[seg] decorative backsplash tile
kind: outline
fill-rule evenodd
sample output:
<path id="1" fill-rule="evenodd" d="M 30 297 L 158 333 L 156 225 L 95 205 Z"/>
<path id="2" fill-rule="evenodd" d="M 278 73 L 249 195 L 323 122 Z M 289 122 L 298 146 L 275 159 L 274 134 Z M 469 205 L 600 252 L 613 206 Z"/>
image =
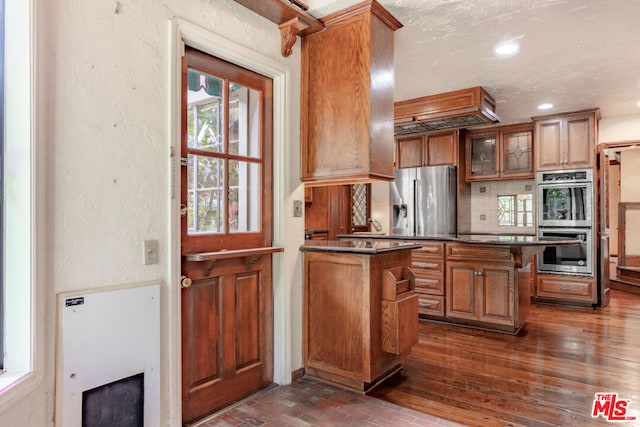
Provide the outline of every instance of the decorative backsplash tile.
<path id="1" fill-rule="evenodd" d="M 535 180 L 516 180 L 514 181 L 505 181 L 474 183 L 471 184 L 471 212 L 474 212 L 470 219 L 471 225 L 471 232 L 480 234 L 485 233 L 498 233 L 507 234 L 511 233 L 526 234 L 535 234 L 535 223 L 528 227 L 506 226 L 498 226 L 498 196 L 522 194 L 532 194 L 533 198 L 533 216 L 535 221 L 536 203 L 535 184 Z"/>

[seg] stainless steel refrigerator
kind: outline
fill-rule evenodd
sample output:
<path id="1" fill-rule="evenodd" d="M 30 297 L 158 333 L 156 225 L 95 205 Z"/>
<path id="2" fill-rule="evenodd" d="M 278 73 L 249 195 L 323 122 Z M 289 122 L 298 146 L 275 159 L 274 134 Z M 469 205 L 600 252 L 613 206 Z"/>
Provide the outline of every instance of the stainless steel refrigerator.
<path id="1" fill-rule="evenodd" d="M 431 166 L 427 167 L 395 169 L 395 180 L 390 183 L 390 205 L 391 233 L 396 235 L 417 236 L 438 236 L 443 235 L 452 236 L 456 235 L 456 204 L 457 172 L 455 166 Z"/>

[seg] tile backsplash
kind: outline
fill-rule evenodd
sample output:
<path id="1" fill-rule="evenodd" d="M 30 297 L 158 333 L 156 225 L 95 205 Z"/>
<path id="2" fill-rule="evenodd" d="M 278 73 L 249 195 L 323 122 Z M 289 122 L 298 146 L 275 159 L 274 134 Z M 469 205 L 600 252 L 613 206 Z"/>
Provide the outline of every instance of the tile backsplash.
<path id="1" fill-rule="evenodd" d="M 471 233 L 479 234 L 488 233 L 495 233 L 508 234 L 512 233 L 523 234 L 535 234 L 536 230 L 534 225 L 525 227 L 509 226 L 498 226 L 498 196 L 522 194 L 532 194 L 533 200 L 533 219 L 535 224 L 536 214 L 536 187 L 535 180 L 516 180 L 512 181 L 484 182 L 471 184 L 471 208 L 470 215 Z"/>

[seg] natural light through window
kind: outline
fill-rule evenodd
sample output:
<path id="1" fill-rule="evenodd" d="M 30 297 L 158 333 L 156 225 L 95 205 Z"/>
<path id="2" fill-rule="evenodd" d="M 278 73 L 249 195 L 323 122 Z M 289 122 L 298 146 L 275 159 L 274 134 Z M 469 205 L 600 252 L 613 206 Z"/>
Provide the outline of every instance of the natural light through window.
<path id="1" fill-rule="evenodd" d="M 533 225 L 533 221 L 532 194 L 519 194 L 515 195 L 508 195 L 498 196 L 498 225 L 503 226 L 509 226 L 528 227 Z"/>
<path id="2" fill-rule="evenodd" d="M 260 207 L 261 169 L 259 127 L 260 102 L 259 92 L 232 82 L 225 86 L 224 80 L 189 69 L 188 74 L 187 146 L 189 153 L 186 160 L 188 167 L 187 186 L 188 190 L 187 207 L 187 221 L 189 234 L 253 232 L 260 231 L 261 215 Z M 228 141 L 225 145 L 225 132 L 228 132 Z"/>

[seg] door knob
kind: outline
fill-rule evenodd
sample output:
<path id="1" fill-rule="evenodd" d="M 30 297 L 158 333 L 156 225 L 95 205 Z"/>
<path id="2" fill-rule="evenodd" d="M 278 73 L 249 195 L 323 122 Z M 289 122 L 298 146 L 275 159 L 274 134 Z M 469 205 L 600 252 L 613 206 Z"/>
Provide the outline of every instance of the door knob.
<path id="1" fill-rule="evenodd" d="M 192 279 L 184 275 L 182 275 L 181 278 L 181 283 L 180 281 L 181 288 L 187 288 L 191 286 L 192 284 Z"/>

